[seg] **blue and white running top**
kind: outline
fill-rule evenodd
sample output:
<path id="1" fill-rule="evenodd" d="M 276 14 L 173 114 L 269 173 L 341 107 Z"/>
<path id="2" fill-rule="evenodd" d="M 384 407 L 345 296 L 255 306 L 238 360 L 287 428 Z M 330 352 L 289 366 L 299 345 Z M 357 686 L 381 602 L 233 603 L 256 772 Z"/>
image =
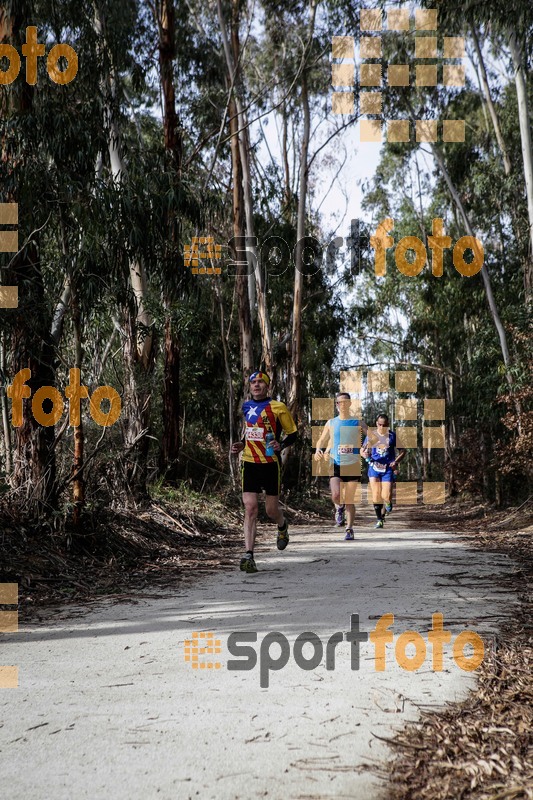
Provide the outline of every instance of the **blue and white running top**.
<path id="1" fill-rule="evenodd" d="M 376 431 L 372 431 L 371 436 L 365 438 L 363 445 L 366 446 L 371 443 L 372 447 L 370 458 L 376 464 L 386 467 L 396 459 L 396 436 L 395 432 L 389 430 L 387 434 L 380 435 Z M 377 472 L 384 471 L 378 467 Z"/>

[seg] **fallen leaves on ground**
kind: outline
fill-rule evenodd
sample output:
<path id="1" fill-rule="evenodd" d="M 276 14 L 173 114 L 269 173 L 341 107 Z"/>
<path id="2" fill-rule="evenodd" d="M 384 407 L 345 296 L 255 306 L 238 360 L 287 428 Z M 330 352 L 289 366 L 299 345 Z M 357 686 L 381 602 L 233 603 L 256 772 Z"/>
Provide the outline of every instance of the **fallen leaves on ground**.
<path id="1" fill-rule="evenodd" d="M 462 703 L 450 705 L 443 712 L 423 712 L 421 721 L 409 726 L 389 742 L 397 753 L 390 765 L 390 799 L 395 800 L 533 800 L 533 544 L 530 530 L 519 529 L 519 524 L 530 528 L 531 503 L 527 503 L 519 509 L 508 512 L 492 512 L 484 507 L 453 509 L 412 513 L 412 521 L 434 522 L 442 530 L 456 529 L 475 547 L 506 553 L 516 559 L 521 567 L 515 578 L 520 607 L 512 622 L 501 630 L 497 647 L 486 652 L 484 661 L 477 672 L 477 689 Z"/>

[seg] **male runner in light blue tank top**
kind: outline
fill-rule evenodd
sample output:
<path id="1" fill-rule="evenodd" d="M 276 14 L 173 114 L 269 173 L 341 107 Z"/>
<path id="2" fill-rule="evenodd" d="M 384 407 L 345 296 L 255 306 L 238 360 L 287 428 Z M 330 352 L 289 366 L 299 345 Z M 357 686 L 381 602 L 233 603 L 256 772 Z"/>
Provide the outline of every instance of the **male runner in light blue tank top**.
<path id="1" fill-rule="evenodd" d="M 339 505 L 341 501 L 341 483 L 360 482 L 360 458 L 359 454 L 361 431 L 366 435 L 368 430 L 366 423 L 350 415 L 350 409 L 351 399 L 349 393 L 341 392 L 336 395 L 336 402 L 339 413 L 337 417 L 328 421 L 321 436 L 318 441 L 315 456 L 317 461 L 325 457 L 328 450 L 330 461 L 330 485 L 332 500 L 335 505 Z M 350 541 L 354 540 L 353 528 L 355 512 L 355 504 L 346 502 L 346 508 L 347 524 L 345 540 Z M 349 499 L 351 491 L 354 493 L 354 486 L 351 490 L 345 486 L 344 488 Z M 326 452 L 322 448 L 327 445 Z"/>

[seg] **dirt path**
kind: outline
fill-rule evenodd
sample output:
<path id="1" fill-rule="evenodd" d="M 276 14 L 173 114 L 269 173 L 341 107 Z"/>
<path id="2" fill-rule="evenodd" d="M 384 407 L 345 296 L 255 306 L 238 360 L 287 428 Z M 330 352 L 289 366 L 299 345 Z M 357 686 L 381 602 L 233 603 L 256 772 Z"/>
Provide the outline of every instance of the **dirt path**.
<path id="1" fill-rule="evenodd" d="M 444 645 L 444 671 L 432 671 L 432 647 L 428 644 L 425 663 L 416 671 L 403 670 L 396 662 L 394 647 L 399 635 L 408 628 L 422 633 L 426 642 L 432 613 L 441 612 L 453 639 L 464 629 L 473 630 L 489 645 L 499 623 L 513 614 L 516 597 L 498 586 L 498 580 L 515 567 L 507 556 L 472 551 L 452 535 L 410 529 L 402 512 L 393 514 L 383 531 L 373 531 L 368 514 L 356 527 L 356 542 L 343 542 L 343 532 L 330 526 L 293 527 L 289 546 L 283 554 L 275 549 L 271 527 L 255 552 L 260 573 L 249 577 L 235 570 L 200 578 L 196 584 L 132 605 L 103 604 L 78 617 L 70 607 L 44 625 L 30 626 L 21 619 L 19 634 L 2 634 L 2 664 L 18 664 L 20 688 L 0 692 L 0 746 L 3 780 L 11 798 L 106 798 L 223 798 L 357 798 L 371 800 L 381 797 L 381 783 L 369 769 L 390 755 L 382 739 L 418 715 L 420 706 L 438 706 L 464 697 L 475 678 L 454 663 L 451 645 Z M 385 613 L 394 613 L 394 643 L 386 648 L 385 671 L 376 671 L 374 642 L 361 642 L 359 669 L 351 669 L 352 646 L 345 639 L 335 646 L 335 670 L 326 670 L 326 643 L 334 633 L 350 631 L 350 615 L 359 614 L 361 631 L 370 632 Z M 199 655 L 199 662 L 220 661 L 221 669 L 194 669 L 184 659 L 184 642 L 195 632 L 213 632 L 221 645 L 221 655 Z M 257 666 L 250 670 L 228 669 L 230 632 L 256 631 Z M 295 661 L 293 644 L 302 632 L 314 632 L 325 648 L 317 668 L 304 671 Z M 275 630 L 288 639 L 287 663 L 281 670 L 267 669 L 267 645 L 273 662 L 280 656 L 280 646 L 264 638 Z M 304 645 L 299 660 L 319 656 L 320 643 Z"/>

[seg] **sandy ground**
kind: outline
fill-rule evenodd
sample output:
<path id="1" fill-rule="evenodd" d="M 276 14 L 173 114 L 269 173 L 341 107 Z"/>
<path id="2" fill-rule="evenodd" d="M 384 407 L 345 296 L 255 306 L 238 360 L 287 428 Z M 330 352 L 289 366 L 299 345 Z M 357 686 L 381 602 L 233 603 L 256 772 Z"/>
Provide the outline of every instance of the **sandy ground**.
<path id="1" fill-rule="evenodd" d="M 358 517 L 355 542 L 343 542 L 344 531 L 328 525 L 292 528 L 290 545 L 282 554 L 275 549 L 273 528 L 267 528 L 255 552 L 260 573 L 248 576 L 237 570 L 216 573 L 150 599 L 139 599 L 133 604 L 101 603 L 88 612 L 70 607 L 54 613 L 46 624 L 32 625 L 21 619 L 19 633 L 2 634 L 0 663 L 19 666 L 19 689 L 0 689 L 0 770 L 5 796 L 13 800 L 103 799 L 250 798 L 298 799 L 351 798 L 378 800 L 385 786 L 370 768 L 387 760 L 390 751 L 381 739 L 418 716 L 420 707 L 436 707 L 465 697 L 476 676 L 457 667 L 450 644 L 444 646 L 444 670 L 432 670 L 432 646 L 426 641 L 432 613 L 440 612 L 453 640 L 465 628 L 479 634 L 488 648 L 501 621 L 512 615 L 517 602 L 499 580 L 515 568 L 509 557 L 470 550 L 452 535 L 409 529 L 402 511 L 393 513 L 383 530 L 373 531 L 369 511 Z M 345 639 L 335 647 L 335 669 L 326 669 L 326 643 L 335 632 L 349 632 L 351 615 L 359 615 L 361 631 L 370 632 L 385 613 L 394 613 L 393 643 L 386 646 L 385 671 L 376 671 L 374 642 L 361 642 L 359 669 L 352 668 L 353 646 Z M 426 661 L 414 672 L 396 664 L 395 649 L 399 635 L 409 629 L 421 633 L 427 645 Z M 193 641 L 193 632 L 212 632 L 220 644 L 220 655 L 198 655 L 198 663 L 220 663 L 220 668 L 194 668 L 185 659 L 185 640 Z M 258 660 L 254 669 L 228 669 L 228 660 L 249 666 L 248 660 L 227 650 L 230 633 L 256 632 L 257 640 L 249 644 Z M 320 640 L 302 646 L 298 660 L 322 657 L 315 669 L 304 670 L 295 660 L 294 641 L 303 632 L 313 632 Z M 268 660 L 281 660 L 281 646 L 264 637 L 277 630 L 286 638 L 283 669 L 267 670 Z"/>

